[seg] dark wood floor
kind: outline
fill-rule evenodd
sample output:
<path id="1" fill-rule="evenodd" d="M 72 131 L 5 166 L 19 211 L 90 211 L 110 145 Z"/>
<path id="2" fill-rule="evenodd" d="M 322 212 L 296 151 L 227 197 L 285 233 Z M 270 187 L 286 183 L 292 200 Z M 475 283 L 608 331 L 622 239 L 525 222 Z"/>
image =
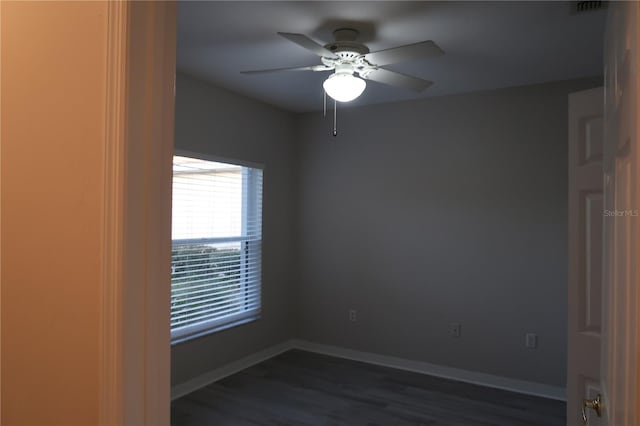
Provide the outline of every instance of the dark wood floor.
<path id="1" fill-rule="evenodd" d="M 414 425 L 449 426 L 565 426 L 565 403 L 468 384 L 296 350 L 282 354 L 217 382 L 174 401 L 172 405 L 171 418 L 173 426 L 227 425 L 232 426 L 257 425 L 372 425 L 397 426 Z"/>

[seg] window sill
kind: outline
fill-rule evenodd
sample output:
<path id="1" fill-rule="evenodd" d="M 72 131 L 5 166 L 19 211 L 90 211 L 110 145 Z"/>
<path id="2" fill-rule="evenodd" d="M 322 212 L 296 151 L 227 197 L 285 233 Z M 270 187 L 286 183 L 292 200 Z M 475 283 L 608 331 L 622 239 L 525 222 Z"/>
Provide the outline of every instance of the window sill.
<path id="1" fill-rule="evenodd" d="M 171 340 L 171 346 L 173 346 L 190 341 L 210 335 L 219 332 L 256 321 L 260 319 L 260 314 L 251 317 L 245 318 L 221 325 L 192 334 L 181 336 Z"/>

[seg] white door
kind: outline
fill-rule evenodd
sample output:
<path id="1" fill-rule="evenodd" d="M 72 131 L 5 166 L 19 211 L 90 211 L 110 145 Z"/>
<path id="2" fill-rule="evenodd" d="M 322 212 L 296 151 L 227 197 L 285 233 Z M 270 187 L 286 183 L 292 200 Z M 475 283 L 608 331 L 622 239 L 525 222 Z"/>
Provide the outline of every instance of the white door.
<path id="1" fill-rule="evenodd" d="M 569 426 L 577 426 L 582 424 L 581 411 L 583 398 L 596 398 L 600 392 L 600 363 L 602 312 L 602 269 L 603 193 L 604 89 L 598 88 L 571 94 L 569 98 L 569 225 L 568 337 L 567 420 Z M 596 426 L 601 424 L 593 418 L 591 425 Z"/>
<path id="2" fill-rule="evenodd" d="M 638 375 L 638 311 L 640 307 L 637 266 L 640 262 L 638 247 L 640 211 L 640 153 L 638 141 L 638 58 L 638 22 L 640 18 L 640 8 L 638 2 L 611 2 L 607 24 L 605 43 L 605 123 L 604 164 L 604 220 L 603 335 L 601 365 L 601 386 L 603 402 L 603 426 L 638 426 L 638 387 L 640 383 Z"/>
<path id="3" fill-rule="evenodd" d="M 573 94 L 570 98 L 569 201 L 570 227 L 569 302 L 569 335 L 567 424 L 571 426 L 583 424 L 582 409 L 586 405 L 586 422 L 592 426 L 639 426 L 638 408 L 640 403 L 638 359 L 639 354 L 638 323 L 640 304 L 638 286 L 640 255 L 638 244 L 640 236 L 640 156 L 638 116 L 638 48 L 640 5 L 636 2 L 610 2 L 605 43 L 605 91 L 595 90 Z M 593 404 L 600 394 L 601 404 Z M 600 405 L 600 415 L 595 405 Z"/>

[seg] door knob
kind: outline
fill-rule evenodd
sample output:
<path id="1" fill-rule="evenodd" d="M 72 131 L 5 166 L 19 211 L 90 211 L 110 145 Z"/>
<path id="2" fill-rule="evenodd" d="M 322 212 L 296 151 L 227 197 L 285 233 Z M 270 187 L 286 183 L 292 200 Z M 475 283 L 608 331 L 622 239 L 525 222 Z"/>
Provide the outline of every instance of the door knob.
<path id="1" fill-rule="evenodd" d="M 585 425 L 588 423 L 588 418 L 586 412 L 587 409 L 593 409 L 596 413 L 599 418 L 602 414 L 602 405 L 601 396 L 602 395 L 598 394 L 595 399 L 583 399 L 582 410 L 582 419 Z"/>

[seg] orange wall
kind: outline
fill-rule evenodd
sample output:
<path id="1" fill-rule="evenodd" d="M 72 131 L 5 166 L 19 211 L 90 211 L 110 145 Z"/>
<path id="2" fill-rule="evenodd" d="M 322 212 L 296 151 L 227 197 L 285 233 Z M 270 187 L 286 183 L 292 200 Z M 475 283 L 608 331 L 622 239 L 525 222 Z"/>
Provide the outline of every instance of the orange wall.
<path id="1" fill-rule="evenodd" d="M 92 425 L 98 422 L 99 383 L 99 329 L 102 207 L 106 37 L 106 2 L 15 2 L 1 1 L 1 42 L 1 235 L 1 361 L 1 425 Z"/>

